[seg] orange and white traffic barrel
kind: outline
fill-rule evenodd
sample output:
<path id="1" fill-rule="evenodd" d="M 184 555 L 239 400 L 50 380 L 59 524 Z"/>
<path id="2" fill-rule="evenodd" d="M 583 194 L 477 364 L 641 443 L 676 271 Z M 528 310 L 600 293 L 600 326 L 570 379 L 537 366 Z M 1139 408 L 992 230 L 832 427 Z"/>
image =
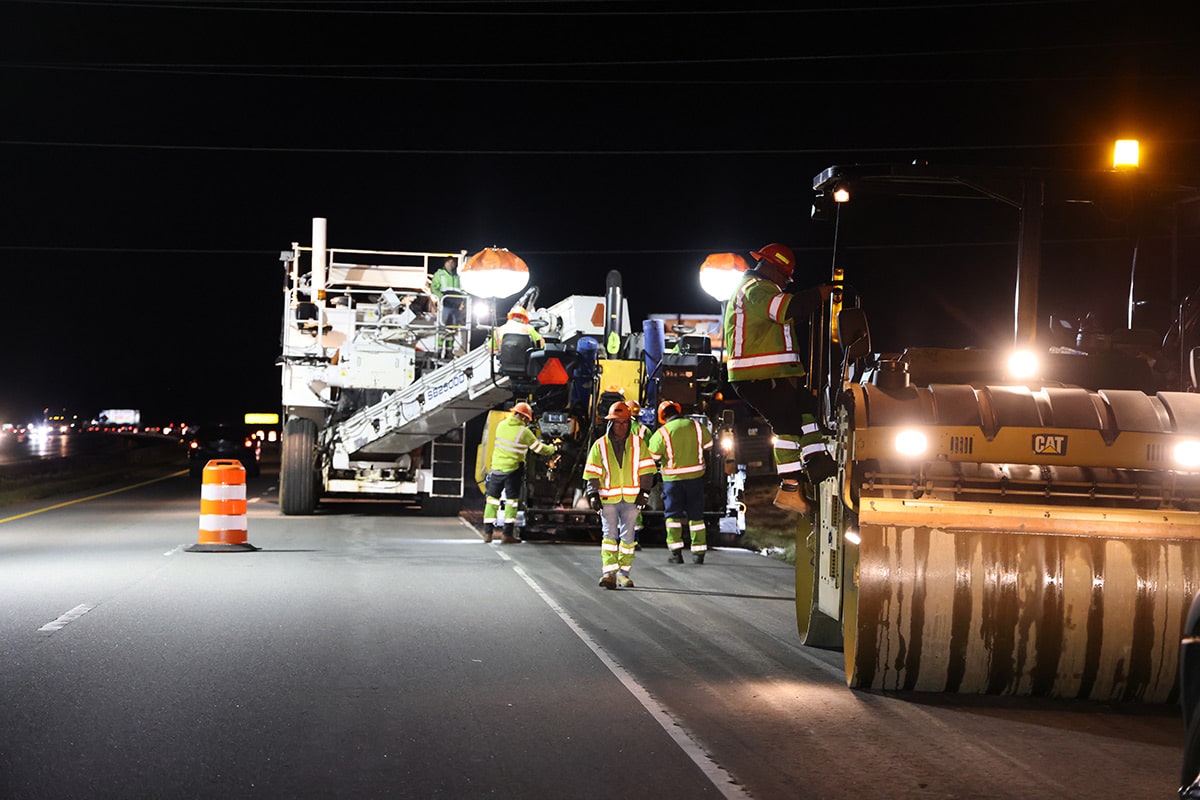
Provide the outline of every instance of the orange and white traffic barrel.
<path id="1" fill-rule="evenodd" d="M 210 460 L 203 469 L 198 543 L 185 549 L 190 552 L 231 552 L 254 551 L 260 549 L 247 543 L 247 511 L 245 469 L 239 460 Z"/>

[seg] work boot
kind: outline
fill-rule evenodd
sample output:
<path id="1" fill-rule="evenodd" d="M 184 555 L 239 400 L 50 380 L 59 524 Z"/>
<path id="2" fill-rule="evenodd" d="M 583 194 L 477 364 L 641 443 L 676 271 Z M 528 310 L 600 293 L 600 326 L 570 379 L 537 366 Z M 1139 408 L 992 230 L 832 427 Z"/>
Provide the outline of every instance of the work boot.
<path id="1" fill-rule="evenodd" d="M 699 552 L 693 553 L 692 557 L 694 564 L 704 564 L 706 552 Z"/>
<path id="2" fill-rule="evenodd" d="M 483 540 L 486 543 L 491 543 L 494 537 L 494 525 L 487 523 L 484 525 Z"/>
<path id="3" fill-rule="evenodd" d="M 606 573 L 599 579 L 599 586 L 606 589 L 616 589 L 616 577 L 611 573 Z"/>
<path id="4" fill-rule="evenodd" d="M 501 544 L 515 544 L 520 542 L 514 535 L 515 523 L 506 523 L 503 528 L 501 539 Z"/>
<path id="5" fill-rule="evenodd" d="M 814 486 L 829 478 L 836 477 L 838 470 L 837 462 L 826 452 L 817 452 L 804 460 L 804 471 L 809 480 Z"/>
<path id="6" fill-rule="evenodd" d="M 616 577 L 617 585 L 623 588 L 634 588 L 634 583 L 629 575 L 623 572 L 619 572 Z"/>
<path id="7" fill-rule="evenodd" d="M 670 552 L 668 559 L 668 563 L 679 564 L 683 563 L 682 551 L 679 549 L 675 549 Z"/>
<path id="8" fill-rule="evenodd" d="M 808 515 L 811 510 L 808 503 L 801 493 L 799 484 L 784 482 L 780 486 L 773 501 L 774 506 L 785 510 L 798 512 L 803 515 Z"/>

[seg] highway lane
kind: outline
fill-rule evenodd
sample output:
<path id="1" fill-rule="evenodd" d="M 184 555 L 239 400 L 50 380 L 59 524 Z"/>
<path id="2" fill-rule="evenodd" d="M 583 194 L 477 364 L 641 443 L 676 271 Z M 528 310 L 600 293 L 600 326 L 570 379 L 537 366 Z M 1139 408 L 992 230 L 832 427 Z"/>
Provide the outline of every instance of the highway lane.
<path id="1" fill-rule="evenodd" d="M 802 648 L 796 644 L 791 567 L 744 551 L 718 550 L 705 565 L 667 566 L 663 549 L 642 550 L 634 567 L 638 589 L 606 592 L 597 587 L 599 555 L 596 545 L 486 545 L 458 518 L 425 518 L 385 505 L 344 504 L 309 518 L 284 518 L 273 504 L 272 475 L 250 482 L 249 541 L 263 550 L 250 554 L 186 553 L 197 534 L 198 484 L 181 476 L 38 514 L 34 504 L 0 509 L 0 645 L 5 656 L 0 702 L 0 797 L 584 797 L 599 793 L 670 797 L 841 798 L 870 797 L 1167 797 L 1175 788 L 1183 732 L 1174 708 L 1126 708 L 988 698 L 895 697 L 848 691 L 840 674 L 840 654 Z"/>

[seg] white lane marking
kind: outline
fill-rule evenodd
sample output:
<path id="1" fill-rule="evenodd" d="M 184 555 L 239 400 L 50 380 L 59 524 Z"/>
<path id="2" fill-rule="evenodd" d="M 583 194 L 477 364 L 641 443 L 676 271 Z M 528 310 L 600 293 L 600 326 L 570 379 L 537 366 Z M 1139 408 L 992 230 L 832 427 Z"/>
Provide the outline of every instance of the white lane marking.
<path id="1" fill-rule="evenodd" d="M 180 552 L 182 552 L 185 545 L 181 543 L 171 550 L 164 553 L 163 556 L 171 556 Z"/>
<path id="2" fill-rule="evenodd" d="M 552 599 L 520 565 L 514 563 L 514 570 L 534 591 L 568 626 L 630 692 L 690 759 L 696 764 L 723 797 L 733 800 L 748 800 L 751 796 L 735 782 L 732 776 L 713 761 L 700 744 L 687 733 L 679 722 L 672 718 L 666 709 L 653 698 L 645 688 L 640 685 L 634 677 L 602 649 L 557 602 Z M 511 557 L 501 551 L 497 551 L 504 560 L 511 561 Z"/>
<path id="3" fill-rule="evenodd" d="M 63 614 L 56 619 L 40 627 L 37 631 L 52 632 L 60 630 L 71 622 L 92 610 L 95 606 L 91 605 L 81 604 Z"/>

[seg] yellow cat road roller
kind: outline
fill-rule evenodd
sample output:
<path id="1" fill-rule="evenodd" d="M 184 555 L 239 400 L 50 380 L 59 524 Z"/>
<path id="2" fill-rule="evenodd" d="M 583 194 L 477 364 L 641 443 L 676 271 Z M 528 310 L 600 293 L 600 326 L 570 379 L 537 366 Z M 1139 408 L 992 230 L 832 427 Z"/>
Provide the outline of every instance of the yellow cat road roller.
<path id="1" fill-rule="evenodd" d="M 1179 263 L 1199 263 L 1195 241 L 1176 234 L 1200 228 L 1200 193 L 1186 184 L 1105 171 L 1086 174 L 889 165 L 829 168 L 814 178 L 815 217 L 824 211 L 836 217 L 833 276 L 842 289 L 811 324 L 810 383 L 823 401 L 828 444 L 839 461 L 839 475 L 807 489 L 815 513 L 797 529 L 797 615 L 804 644 L 844 650 L 848 686 L 864 689 L 1025 695 L 1115 701 L 1168 702 L 1179 697 L 1179 645 L 1190 603 L 1200 587 L 1200 394 L 1196 394 L 1198 293 L 1174 298 Z M 872 214 L 893 237 L 906 212 L 959 232 L 958 200 L 998 202 L 1003 225 L 1018 221 L 1017 271 L 991 263 L 1012 258 L 1013 246 L 963 249 L 975 261 L 952 271 L 1007 276 L 1007 289 L 1016 293 L 1014 334 L 973 349 L 945 346 L 918 321 L 984 331 L 983 311 L 931 284 L 931 274 L 907 275 L 925 306 L 889 340 L 872 341 L 866 318 L 895 318 L 902 297 L 890 287 L 885 300 L 871 307 L 867 287 L 889 255 L 878 243 L 857 250 L 843 237 L 873 232 Z M 1042 230 L 1064 225 L 1053 252 L 1063 256 L 1068 241 L 1097 241 L 1083 217 L 1090 214 L 1105 224 L 1120 219 L 1133 242 L 1112 238 L 1075 269 L 1079 290 L 1059 303 L 1095 302 L 1110 260 L 1133 256 L 1134 270 L 1123 264 L 1123 292 L 1092 311 L 1039 324 L 1038 285 L 1053 284 L 1049 266 L 1042 272 Z M 987 281 L 977 280 L 983 308 L 1010 307 L 1008 297 L 987 297 Z M 865 222 L 846 224 L 857 203 L 866 207 Z M 1103 327 L 1110 315 L 1122 317 L 1120 326 Z"/>

